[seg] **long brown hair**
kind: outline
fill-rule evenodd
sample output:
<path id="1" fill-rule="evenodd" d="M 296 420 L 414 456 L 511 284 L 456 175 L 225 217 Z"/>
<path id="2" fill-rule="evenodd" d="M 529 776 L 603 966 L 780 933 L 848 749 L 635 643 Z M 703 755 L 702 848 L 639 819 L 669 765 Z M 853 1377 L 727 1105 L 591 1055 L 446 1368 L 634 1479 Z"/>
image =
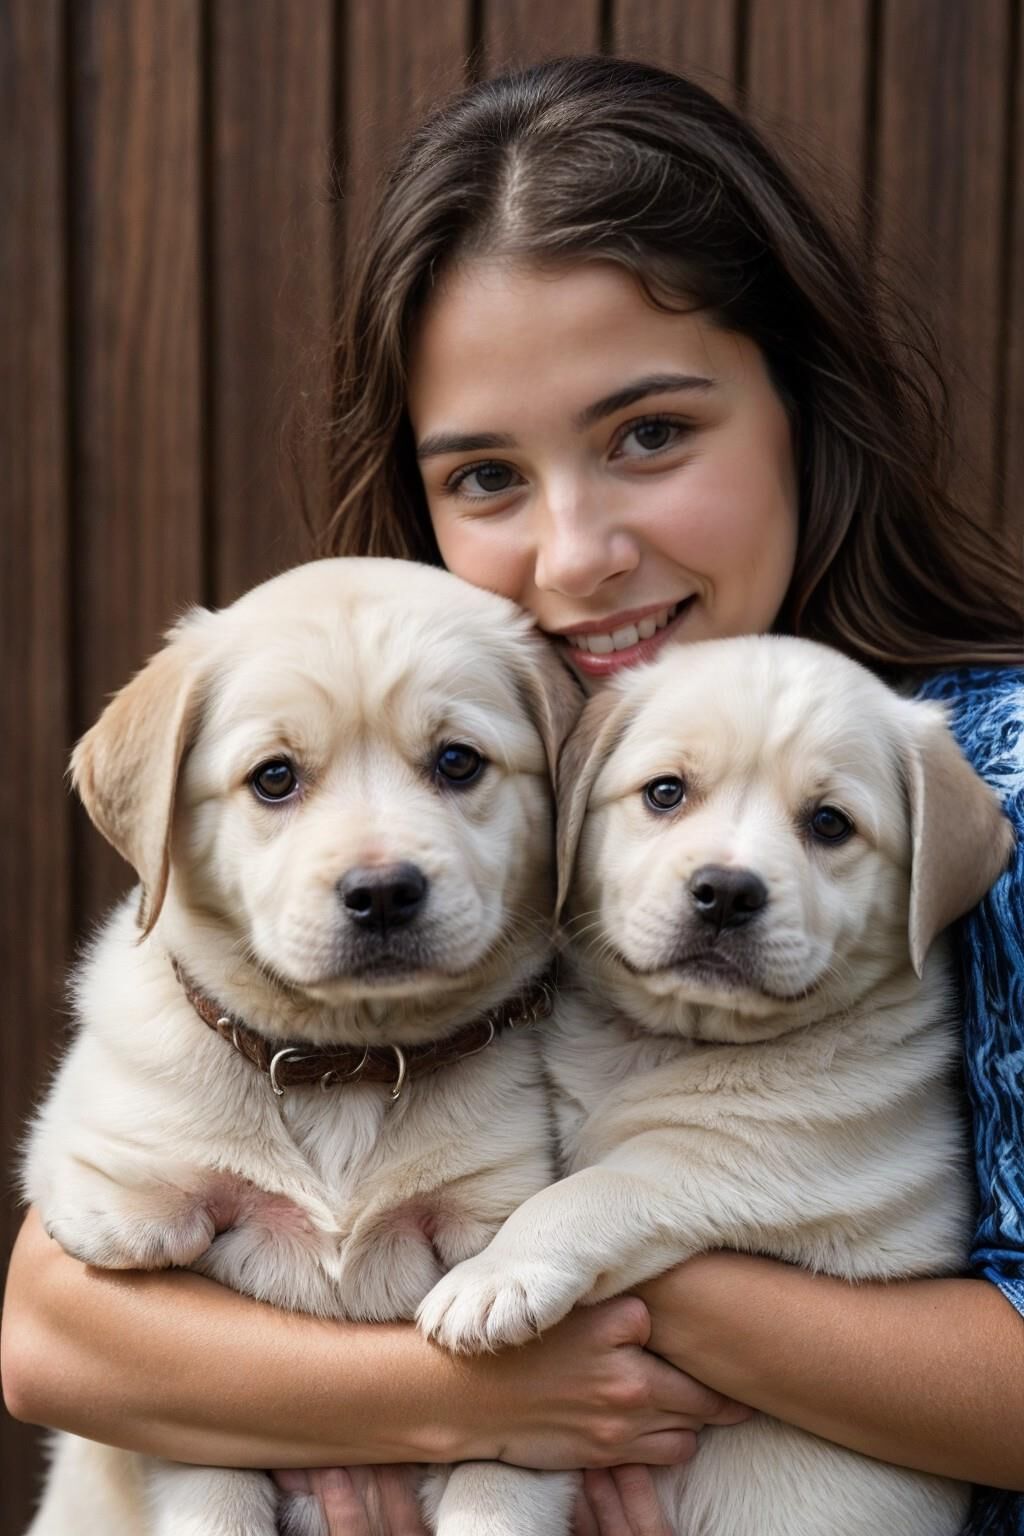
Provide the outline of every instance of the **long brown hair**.
<path id="1" fill-rule="evenodd" d="M 534 265 L 600 259 L 629 269 L 653 304 L 704 309 L 715 322 L 758 343 L 795 426 L 800 474 L 800 535 L 797 562 L 778 627 L 827 642 L 883 673 L 973 663 L 1024 661 L 1021 582 L 991 534 L 953 500 L 944 484 L 945 400 L 927 333 L 918 325 L 898 336 L 881 318 L 877 284 L 869 281 L 861 251 L 844 249 L 749 125 L 699 86 L 650 66 L 603 57 L 562 59 L 475 85 L 439 106 L 409 138 L 393 166 L 354 271 L 338 343 L 339 411 L 333 424 L 335 507 L 318 540 L 323 553 L 392 555 L 441 563 L 420 482 L 405 405 L 409 340 L 417 315 L 440 272 L 455 260 L 496 252 Z"/>

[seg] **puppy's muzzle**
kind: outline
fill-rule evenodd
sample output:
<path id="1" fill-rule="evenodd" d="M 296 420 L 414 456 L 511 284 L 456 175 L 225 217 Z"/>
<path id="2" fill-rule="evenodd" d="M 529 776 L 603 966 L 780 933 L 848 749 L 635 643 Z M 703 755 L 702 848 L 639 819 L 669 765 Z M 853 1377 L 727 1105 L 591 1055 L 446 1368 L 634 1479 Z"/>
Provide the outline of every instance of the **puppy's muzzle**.
<path id="1" fill-rule="evenodd" d="M 428 880 L 419 867 L 409 861 L 391 865 L 350 869 L 338 882 L 337 889 L 349 919 L 359 931 L 384 935 L 412 924 L 419 916 L 425 904 L 428 891 Z"/>
<path id="2" fill-rule="evenodd" d="M 747 869 L 736 869 L 713 865 L 704 865 L 694 872 L 687 884 L 693 911 L 701 921 L 713 927 L 717 933 L 724 929 L 738 928 L 750 922 L 768 903 L 768 889 L 756 873 Z"/>

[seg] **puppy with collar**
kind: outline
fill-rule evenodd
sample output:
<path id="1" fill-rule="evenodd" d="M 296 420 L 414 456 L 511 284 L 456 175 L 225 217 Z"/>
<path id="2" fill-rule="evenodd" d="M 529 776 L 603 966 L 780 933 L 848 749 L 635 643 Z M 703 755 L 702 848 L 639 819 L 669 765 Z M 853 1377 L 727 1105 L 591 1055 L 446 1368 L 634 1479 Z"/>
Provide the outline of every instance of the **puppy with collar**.
<path id="1" fill-rule="evenodd" d="M 549 1011 L 555 887 L 551 768 L 582 698 L 541 638 L 512 604 L 435 569 L 370 559 L 320 561 L 275 578 L 217 614 L 195 609 L 172 631 L 168 646 L 116 697 L 73 754 L 74 781 L 94 822 L 139 874 L 140 888 L 105 924 L 74 980 L 79 1029 L 29 1134 L 22 1185 L 52 1236 L 81 1261 L 107 1268 L 187 1267 L 266 1302 L 325 1318 L 407 1320 L 444 1270 L 483 1247 L 509 1213 L 553 1177 L 553 1149 L 533 1020 Z M 31 1536 L 267 1536 L 323 1532 L 319 1506 L 308 1495 L 279 1500 L 265 1474 L 170 1464 L 62 1435 Z M 547 1536 L 550 1508 L 568 1511 L 569 1478 L 477 1463 L 431 1474 L 424 1499 L 440 1536 Z"/>
<path id="2" fill-rule="evenodd" d="M 572 938 L 569 976 L 544 1053 L 558 1095 L 564 1178 L 520 1207 L 485 1251 L 448 1273 L 418 1310 L 423 1330 L 453 1350 L 474 1351 L 519 1343 L 557 1322 L 574 1304 L 608 1298 L 702 1251 L 719 1247 L 767 1255 L 854 1281 L 956 1273 L 965 1267 L 971 1208 L 969 1164 L 955 1085 L 955 998 L 941 930 L 979 900 L 1007 863 L 1012 834 L 995 797 L 961 756 L 938 706 L 899 697 L 856 663 L 812 643 L 776 637 L 729 640 L 676 649 L 589 702 L 560 764 L 560 880 Z M 952 1536 L 963 1527 L 968 1499 L 965 1485 L 881 1464 L 763 1416 L 733 1428 L 706 1430 L 692 1465 L 654 1473 L 672 1529 L 704 1536 L 861 1536 L 883 1529 L 909 1536 Z"/>

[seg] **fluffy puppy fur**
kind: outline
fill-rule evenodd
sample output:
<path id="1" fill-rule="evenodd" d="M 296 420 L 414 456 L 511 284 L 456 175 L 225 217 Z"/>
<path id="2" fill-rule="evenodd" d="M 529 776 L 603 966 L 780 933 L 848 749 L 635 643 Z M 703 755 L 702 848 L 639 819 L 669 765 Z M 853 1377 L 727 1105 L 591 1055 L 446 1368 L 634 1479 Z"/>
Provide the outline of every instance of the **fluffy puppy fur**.
<path id="1" fill-rule="evenodd" d="M 104 926 L 74 981 L 80 1028 L 30 1132 L 22 1184 L 53 1237 L 81 1260 L 110 1269 L 186 1266 L 253 1297 L 325 1318 L 406 1319 L 446 1268 L 482 1248 L 512 1210 L 553 1176 L 552 1142 L 534 1032 L 504 1032 L 477 1054 L 410 1083 L 394 1104 L 388 1083 L 291 1087 L 278 1099 L 269 1080 L 194 1013 L 171 967 L 172 955 L 224 1011 L 277 1042 L 406 1046 L 447 1038 L 543 973 L 553 951 L 554 841 L 549 768 L 581 701 L 577 688 L 514 605 L 436 570 L 383 560 L 328 560 L 287 572 L 220 612 L 192 611 L 149 665 L 113 701 L 73 754 L 74 779 L 93 821 L 138 872 L 142 888 Z M 275 1536 L 277 1490 L 265 1474 L 174 1465 L 62 1436 L 31 1536 Z M 545 1536 L 549 1507 L 567 1508 L 568 1479 L 482 1464 L 436 1472 L 428 1489 L 432 1523 L 443 1536 Z M 401 924 L 361 924 L 344 898 L 348 873 L 414 864 L 426 891 L 415 915 Z M 298 1495 L 279 1514 L 288 1532 L 321 1531 L 316 1501 Z"/>
<path id="2" fill-rule="evenodd" d="M 576 959 L 544 1052 L 557 1092 L 565 1179 L 520 1207 L 487 1249 L 446 1276 L 418 1310 L 422 1328 L 451 1349 L 471 1352 L 519 1342 L 553 1324 L 575 1304 L 614 1295 L 702 1250 L 719 1247 L 769 1255 L 853 1280 L 958 1272 L 965 1264 L 970 1208 L 969 1165 L 955 1092 L 955 1002 L 939 931 L 979 899 L 1007 862 L 1011 834 L 995 798 L 961 756 L 938 707 L 897 696 L 861 667 L 819 646 L 784 638 L 743 638 L 676 650 L 589 703 L 563 757 L 560 798 L 562 879 Z M 706 1431 L 692 1465 L 655 1473 L 667 1519 L 688 1536 L 856 1536 L 883 1529 L 909 1536 L 950 1536 L 961 1529 L 968 1501 L 964 1485 L 871 1461 L 761 1415 L 740 1426 Z"/>

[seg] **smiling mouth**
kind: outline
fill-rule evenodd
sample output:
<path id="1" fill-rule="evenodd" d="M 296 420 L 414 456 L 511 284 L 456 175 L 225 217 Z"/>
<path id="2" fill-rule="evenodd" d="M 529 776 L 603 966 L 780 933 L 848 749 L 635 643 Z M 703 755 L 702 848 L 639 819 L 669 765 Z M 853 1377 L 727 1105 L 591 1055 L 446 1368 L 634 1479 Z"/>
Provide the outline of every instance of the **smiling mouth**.
<path id="1" fill-rule="evenodd" d="M 692 594 L 672 605 L 612 631 L 565 635 L 561 637 L 568 650 L 572 663 L 589 675 L 600 675 L 652 659 L 671 632 L 682 622 L 696 600 L 696 594 Z"/>
<path id="2" fill-rule="evenodd" d="M 571 648 L 596 655 L 607 655 L 636 645 L 641 641 L 650 639 L 659 631 L 665 628 L 678 613 L 685 599 L 635 622 L 624 625 L 614 631 L 566 635 L 565 639 Z"/>

